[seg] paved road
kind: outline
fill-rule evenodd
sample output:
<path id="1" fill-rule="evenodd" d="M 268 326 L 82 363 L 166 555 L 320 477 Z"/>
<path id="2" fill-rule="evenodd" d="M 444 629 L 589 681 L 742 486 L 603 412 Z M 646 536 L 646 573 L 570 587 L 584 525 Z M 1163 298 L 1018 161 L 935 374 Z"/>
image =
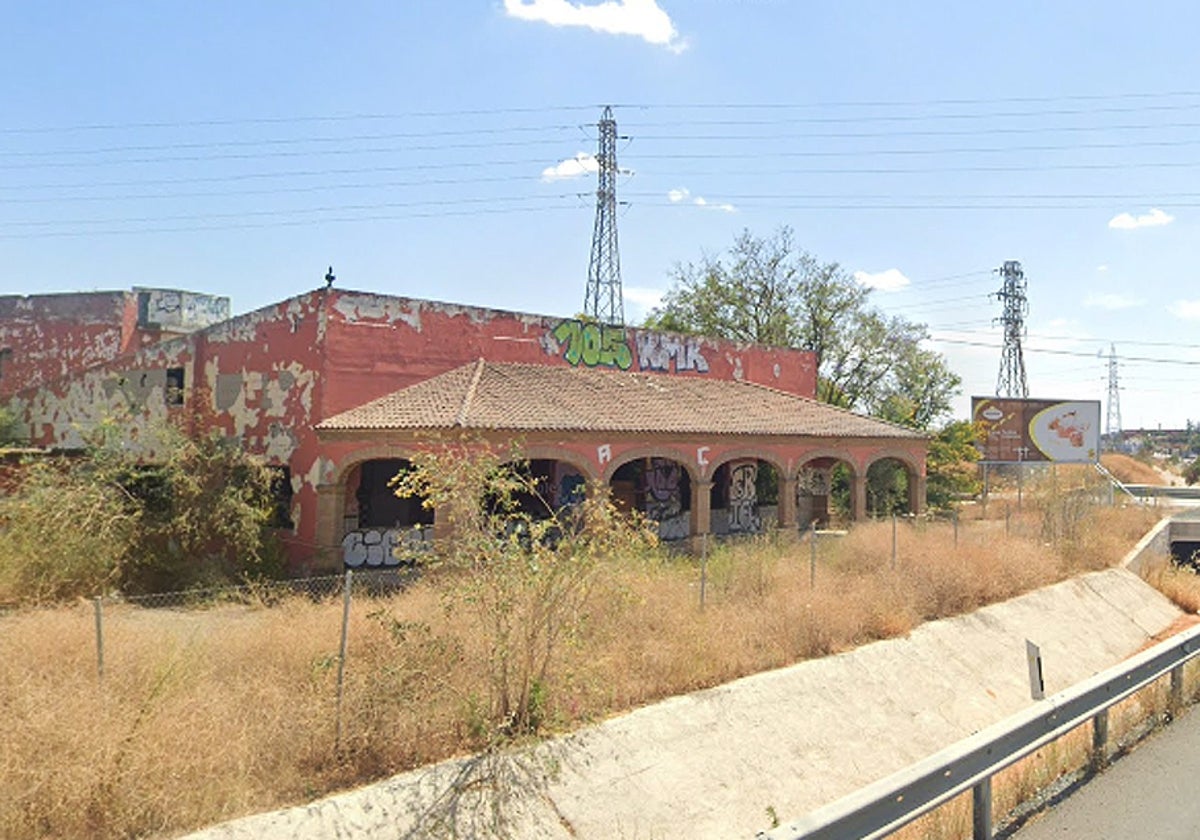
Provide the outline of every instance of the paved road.
<path id="1" fill-rule="evenodd" d="M 1125 840 L 1138 837 L 1157 840 L 1194 840 L 1200 836 L 1200 799 L 1195 790 L 1200 773 L 1200 710 L 1193 710 L 1145 742 L 1050 811 L 1033 820 L 1013 836 L 1018 840 L 1061 840 L 1065 838 L 1087 838 L 1091 840 Z"/>

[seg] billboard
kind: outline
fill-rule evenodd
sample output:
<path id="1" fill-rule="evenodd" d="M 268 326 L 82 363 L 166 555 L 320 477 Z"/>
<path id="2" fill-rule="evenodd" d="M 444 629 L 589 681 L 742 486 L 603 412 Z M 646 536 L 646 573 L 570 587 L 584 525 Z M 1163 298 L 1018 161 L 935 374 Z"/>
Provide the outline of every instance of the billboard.
<path id="1" fill-rule="evenodd" d="M 992 397 L 972 397 L 972 419 L 982 431 L 979 442 L 983 461 L 999 463 L 1039 462 L 1085 463 L 1098 461 L 1100 452 L 1100 402 Z"/>

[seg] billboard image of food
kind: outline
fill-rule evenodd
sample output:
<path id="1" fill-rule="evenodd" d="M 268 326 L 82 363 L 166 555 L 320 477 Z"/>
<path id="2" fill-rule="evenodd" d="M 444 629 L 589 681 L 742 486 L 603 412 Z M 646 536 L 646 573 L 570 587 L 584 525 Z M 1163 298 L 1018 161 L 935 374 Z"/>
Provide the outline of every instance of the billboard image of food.
<path id="1" fill-rule="evenodd" d="M 1000 463 L 1043 462 L 1085 463 L 1098 461 L 1100 447 L 1100 402 L 990 397 L 972 397 L 972 418 L 981 431 L 979 443 L 983 461 Z"/>

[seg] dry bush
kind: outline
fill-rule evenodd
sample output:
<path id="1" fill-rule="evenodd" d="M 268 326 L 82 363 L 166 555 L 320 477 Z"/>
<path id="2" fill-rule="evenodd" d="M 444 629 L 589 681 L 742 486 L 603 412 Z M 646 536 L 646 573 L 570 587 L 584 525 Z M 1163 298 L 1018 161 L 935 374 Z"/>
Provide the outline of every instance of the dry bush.
<path id="1" fill-rule="evenodd" d="M 447 568 L 393 598 L 356 598 L 352 609 L 341 750 L 334 750 L 337 658 L 341 604 L 293 598 L 273 607 L 230 606 L 194 611 L 110 607 L 106 610 L 105 679 L 98 685 L 91 609 L 86 605 L 0 615 L 0 836 L 116 838 L 181 831 L 253 811 L 279 807 L 491 744 L 490 684 L 495 652 L 485 614 L 462 609 L 443 594 L 457 572 Z M 815 587 L 810 585 L 811 546 L 807 537 L 766 537 L 714 545 L 704 569 L 706 599 L 700 601 L 701 561 L 652 551 L 604 559 L 548 670 L 538 699 L 543 729 L 566 729 L 656 700 L 908 631 L 924 620 L 967 611 L 1096 566 L 1114 563 L 1150 524 L 1147 511 L 1107 510 L 1081 522 L 1074 542 L 1043 545 L 1035 510 L 1006 536 L 1004 521 L 973 522 L 960 528 L 957 547 L 949 523 L 899 524 L 894 566 L 891 523 L 863 523 L 844 537 L 818 538 Z"/>
<path id="2" fill-rule="evenodd" d="M 1178 566 L 1172 563 L 1169 557 L 1160 557 L 1146 568 L 1144 575 L 1147 581 L 1161 592 L 1181 609 L 1190 613 L 1200 612 L 1200 573 L 1188 566 Z"/>

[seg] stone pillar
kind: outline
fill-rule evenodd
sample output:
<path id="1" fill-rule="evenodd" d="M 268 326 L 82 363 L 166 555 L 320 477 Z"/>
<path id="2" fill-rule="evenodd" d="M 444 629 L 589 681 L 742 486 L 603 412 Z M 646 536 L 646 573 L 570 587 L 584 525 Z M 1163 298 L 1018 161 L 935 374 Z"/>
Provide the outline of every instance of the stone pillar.
<path id="1" fill-rule="evenodd" d="M 797 494 L 799 481 L 795 478 L 781 478 L 779 479 L 778 498 L 778 527 L 782 530 L 795 530 L 798 524 L 797 517 Z"/>
<path id="2" fill-rule="evenodd" d="M 909 488 L 909 510 L 915 515 L 922 515 L 926 510 L 927 478 L 925 474 L 910 475 Z"/>
<path id="3" fill-rule="evenodd" d="M 852 521 L 860 521 L 866 518 L 867 477 L 865 471 L 856 471 L 853 476 L 851 484 L 850 517 Z"/>
<path id="4" fill-rule="evenodd" d="M 691 517 L 690 528 L 693 545 L 699 547 L 696 538 L 703 534 L 709 534 L 711 530 L 711 499 L 712 481 L 691 481 Z"/>
<path id="5" fill-rule="evenodd" d="M 322 484 L 317 486 L 316 536 L 316 555 L 314 559 L 314 571 L 331 572 L 339 572 L 343 567 L 341 546 L 345 497 L 345 486 L 337 484 Z"/>
<path id="6" fill-rule="evenodd" d="M 453 536 L 453 529 L 448 512 L 442 507 L 435 507 L 434 512 L 433 535 L 434 542 L 445 541 Z"/>

